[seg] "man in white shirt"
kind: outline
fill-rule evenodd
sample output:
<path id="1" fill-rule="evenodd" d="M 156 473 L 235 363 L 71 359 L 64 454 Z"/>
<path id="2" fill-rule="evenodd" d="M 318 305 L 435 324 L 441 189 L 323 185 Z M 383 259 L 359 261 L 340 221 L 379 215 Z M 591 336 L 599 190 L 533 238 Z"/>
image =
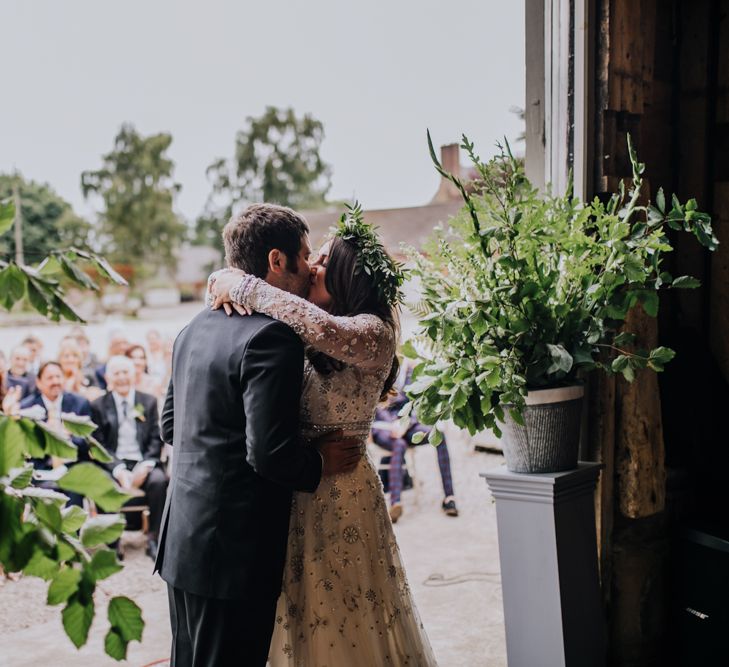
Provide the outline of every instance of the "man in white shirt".
<path id="1" fill-rule="evenodd" d="M 140 488 L 145 494 L 144 502 L 150 506 L 150 527 L 147 552 L 153 559 L 156 554 L 158 533 L 168 482 L 167 476 L 160 462 L 161 444 L 157 403 L 156 397 L 134 390 L 134 365 L 131 359 L 121 356 L 112 356 L 106 364 L 106 378 L 108 393 L 91 403 L 92 417 L 98 428 L 93 437 L 101 442 L 115 460 L 106 466 L 122 487 L 127 489 Z M 139 499 L 133 499 L 129 504 L 139 504 Z"/>

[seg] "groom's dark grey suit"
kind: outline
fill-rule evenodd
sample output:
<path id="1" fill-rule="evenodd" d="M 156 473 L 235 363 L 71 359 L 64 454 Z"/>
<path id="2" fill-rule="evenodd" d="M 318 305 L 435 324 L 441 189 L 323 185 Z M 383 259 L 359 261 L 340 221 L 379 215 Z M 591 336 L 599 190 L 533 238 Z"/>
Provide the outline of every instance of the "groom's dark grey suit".
<path id="1" fill-rule="evenodd" d="M 303 379 L 303 344 L 287 325 L 258 314 L 247 317 L 227 317 L 223 310 L 204 310 L 180 333 L 174 345 L 172 375 L 162 415 L 162 440 L 173 444 L 173 469 L 162 521 L 156 569 L 169 586 L 173 636 L 173 666 L 264 665 L 273 628 L 276 602 L 280 591 L 286 548 L 292 490 L 313 491 L 318 485 L 322 470 L 322 458 L 314 448 L 300 446 L 298 413 Z"/>

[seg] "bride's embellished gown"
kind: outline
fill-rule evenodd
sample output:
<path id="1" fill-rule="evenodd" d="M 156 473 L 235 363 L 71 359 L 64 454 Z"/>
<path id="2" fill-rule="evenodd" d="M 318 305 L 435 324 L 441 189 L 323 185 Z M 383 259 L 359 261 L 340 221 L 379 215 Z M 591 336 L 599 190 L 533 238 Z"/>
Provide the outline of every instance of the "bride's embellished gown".
<path id="1" fill-rule="evenodd" d="M 294 493 L 289 530 L 287 559 L 269 658 L 272 667 L 362 667 L 400 666 L 425 667 L 437 664 L 412 598 L 377 472 L 366 454 L 352 473 L 323 478 L 315 493 Z M 302 431 L 305 439 L 313 439 L 329 431 L 343 428 L 345 435 L 360 438 L 363 450 L 396 347 L 396 332 L 376 316 L 334 317 L 305 300 L 257 280 L 245 295 L 243 305 L 287 323 L 307 344 L 346 364 L 342 370 L 320 375 L 307 361 L 301 404 Z"/>

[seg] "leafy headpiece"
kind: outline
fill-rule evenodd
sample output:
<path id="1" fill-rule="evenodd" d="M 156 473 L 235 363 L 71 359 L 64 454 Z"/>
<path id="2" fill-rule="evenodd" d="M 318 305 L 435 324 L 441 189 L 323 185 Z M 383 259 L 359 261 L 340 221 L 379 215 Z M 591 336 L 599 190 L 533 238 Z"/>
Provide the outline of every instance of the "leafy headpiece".
<path id="1" fill-rule="evenodd" d="M 372 278 L 373 283 L 379 294 L 389 305 L 394 307 L 403 302 L 403 295 L 400 288 L 405 281 L 405 272 L 402 264 L 395 261 L 388 255 L 376 232 L 377 228 L 364 222 L 361 205 L 355 201 L 353 205 L 346 205 L 347 211 L 343 213 L 337 226 L 334 230 L 334 236 L 338 237 L 353 244 L 357 251 L 357 260 L 355 273 L 359 275 L 363 271 Z"/>

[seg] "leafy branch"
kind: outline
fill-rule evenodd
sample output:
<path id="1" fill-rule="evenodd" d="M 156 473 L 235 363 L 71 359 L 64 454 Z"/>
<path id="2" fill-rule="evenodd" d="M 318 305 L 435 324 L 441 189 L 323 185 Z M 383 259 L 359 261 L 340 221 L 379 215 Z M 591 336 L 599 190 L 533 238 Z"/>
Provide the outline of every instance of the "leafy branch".
<path id="1" fill-rule="evenodd" d="M 709 215 L 700 211 L 694 198 L 683 204 L 673 195 L 669 211 L 663 190 L 658 190 L 655 203 L 641 204 L 645 165 L 639 161 L 631 139 L 627 139 L 633 174 L 628 192 L 623 181 L 607 203 L 578 201 L 569 189 L 565 195 L 541 194 L 527 181 L 521 162 L 514 157 L 507 143 L 498 147 L 498 154 L 488 162 L 482 162 L 465 135 L 461 145 L 475 165 L 478 179 L 467 185 L 441 168 L 428 133 L 428 146 L 436 171 L 455 184 L 464 199 L 464 208 L 426 244 L 425 253 L 409 252 L 424 290 L 417 309 L 421 329 L 414 345 L 406 346 L 406 353 L 418 361 L 409 393 L 420 420 L 429 425 L 448 418 L 472 433 L 491 427 L 497 434 L 507 408 L 518 420 L 528 389 L 572 383 L 592 369 L 621 374 L 629 382 L 645 367 L 659 373 L 675 354 L 665 346 L 646 351 L 634 347 L 634 334 L 622 331 L 629 310 L 640 305 L 650 318 L 658 315 L 658 290 L 696 288 L 700 282 L 689 276 L 673 276 L 663 268 L 663 257 L 672 250 L 668 229 L 692 233 L 700 244 L 713 251 L 718 244 Z"/>
<path id="2" fill-rule="evenodd" d="M 91 516 L 79 506 L 66 506 L 68 495 L 33 485 L 35 472 L 32 460 L 52 457 L 64 463 L 77 461 L 78 450 L 73 438 L 85 440 L 91 459 L 106 464 L 113 459 L 92 435 L 97 426 L 88 418 L 69 414 L 62 415 L 63 429 L 56 430 L 40 419 L 23 414 L 14 406 L 10 406 L 7 414 L 0 410 L 0 564 L 8 571 L 39 577 L 49 582 L 46 601 L 50 605 L 64 605 L 61 614 L 64 630 L 77 648 L 86 643 L 95 612 L 94 592 L 100 582 L 122 569 L 115 552 L 105 546 L 117 540 L 125 527 L 124 519 L 118 514 Z M 100 274 L 120 284 L 125 282 L 102 257 L 73 247 L 66 251 L 53 251 L 37 268 L 0 259 L 0 305 L 9 311 L 19 301 L 27 301 L 36 311 L 56 321 L 63 318 L 73 321 L 83 321 L 65 301 L 61 274 L 72 284 L 85 289 L 99 288 L 78 266 L 78 261 L 84 261 L 95 267 Z M 105 512 L 117 512 L 129 498 L 100 467 L 90 462 L 81 462 L 68 468 L 56 483 L 60 490 L 84 495 Z M 125 659 L 129 641 L 141 640 L 144 624 L 139 607 L 127 597 L 117 596 L 110 600 L 108 611 L 109 628 L 105 640 L 105 653 L 118 660 Z M 6 233 L 12 226 L 15 212 L 12 202 L 0 202 L 0 234 Z"/>

